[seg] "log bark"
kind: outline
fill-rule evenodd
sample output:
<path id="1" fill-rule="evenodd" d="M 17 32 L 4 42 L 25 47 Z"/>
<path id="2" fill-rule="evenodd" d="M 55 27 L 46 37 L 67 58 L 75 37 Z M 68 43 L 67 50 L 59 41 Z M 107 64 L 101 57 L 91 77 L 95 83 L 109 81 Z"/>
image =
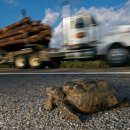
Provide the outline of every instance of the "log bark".
<path id="1" fill-rule="evenodd" d="M 10 37 L 12 37 L 19 34 L 23 34 L 25 32 L 26 28 L 27 27 L 19 27 L 19 28 L 12 30 L 9 31 L 5 33 L 0 34 L 0 40 Z"/>
<path id="2" fill-rule="evenodd" d="M 30 37 L 29 36 L 29 41 L 32 42 L 40 41 L 46 38 L 46 37 L 50 37 L 51 39 L 51 34 L 49 30 L 45 30 L 47 31 L 43 31 L 38 34 L 34 35 Z"/>
<path id="3" fill-rule="evenodd" d="M 20 40 L 15 40 L 4 42 L 6 43 L 1 43 L 0 46 L 1 47 L 14 44 L 24 44 L 29 40 L 27 39 L 18 39 Z"/>
<path id="4" fill-rule="evenodd" d="M 20 21 L 10 25 L 0 30 L 0 47 L 6 48 L 6 46 L 9 46 L 8 49 L 12 44 L 14 47 L 15 43 L 16 45 L 19 44 L 42 44 L 40 43 L 47 45 L 48 45 L 49 42 L 51 38 L 51 27 L 48 25 L 40 23 L 40 21 L 32 21 L 28 18 L 25 18 Z"/>
<path id="5" fill-rule="evenodd" d="M 31 22 L 29 18 L 27 17 L 23 19 L 18 22 L 17 22 L 6 27 L 2 29 L 1 30 L 0 32 L 3 33 L 15 28 L 23 25 L 28 24 Z"/>
<path id="6" fill-rule="evenodd" d="M 20 27 L 16 29 L 5 32 L 7 33 L 0 34 L 0 40 L 5 38 L 12 37 L 18 34 L 25 33 L 27 33 L 31 35 L 32 32 L 34 34 L 32 35 L 37 34 L 40 32 L 45 30 L 44 26 L 42 25 L 37 26 L 25 25 L 27 26 Z M 48 29 L 48 30 L 45 31 L 49 31 L 50 34 L 51 32 L 52 31 Z"/>
<path id="7" fill-rule="evenodd" d="M 10 41 L 22 39 L 26 38 L 28 37 L 24 34 L 22 34 L 18 35 L 20 34 L 16 35 L 15 36 L 6 38 L 7 39 L 0 40 L 0 44 Z"/>

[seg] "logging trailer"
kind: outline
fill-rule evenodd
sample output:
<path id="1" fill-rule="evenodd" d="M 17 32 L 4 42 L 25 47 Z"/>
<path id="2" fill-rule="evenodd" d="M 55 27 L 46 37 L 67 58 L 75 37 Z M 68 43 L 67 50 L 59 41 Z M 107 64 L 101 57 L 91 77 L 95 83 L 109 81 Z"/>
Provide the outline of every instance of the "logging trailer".
<path id="1" fill-rule="evenodd" d="M 66 61 L 85 60 L 83 61 L 102 59 L 106 61 L 109 65 L 114 66 L 123 66 L 127 64 L 129 60 L 130 46 L 130 25 L 125 25 L 106 28 L 102 28 L 96 21 L 93 16 L 86 14 L 88 15 L 81 15 L 70 17 L 63 18 L 63 43 L 60 43 L 63 45 L 63 49 L 49 48 L 49 44 L 51 37 L 51 29 L 49 25 L 42 24 L 38 21 L 30 21 L 30 19 L 26 18 L 17 23 L 14 24 L 0 30 L 0 44 L 1 52 L 0 59 L 1 63 L 12 61 L 17 68 L 25 68 L 29 67 L 34 68 L 38 68 L 42 66 L 56 67 L 60 66 L 61 61 Z"/>

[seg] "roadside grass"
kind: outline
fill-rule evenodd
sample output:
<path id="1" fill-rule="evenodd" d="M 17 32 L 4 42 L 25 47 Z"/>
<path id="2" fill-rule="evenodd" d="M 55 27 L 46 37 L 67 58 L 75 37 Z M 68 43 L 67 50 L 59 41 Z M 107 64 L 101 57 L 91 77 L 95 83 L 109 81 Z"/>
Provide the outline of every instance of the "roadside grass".
<path id="1" fill-rule="evenodd" d="M 81 61 L 83 62 L 79 61 L 66 61 L 62 62 L 60 68 L 89 68 L 87 69 L 96 68 L 108 68 L 109 67 L 104 61 L 98 60 L 96 61 Z M 13 68 L 15 67 L 11 64 L 2 64 L 1 63 L 0 68 Z"/>
<path id="2" fill-rule="evenodd" d="M 108 68 L 109 67 L 106 62 L 99 60 L 95 61 L 81 61 L 83 62 L 79 61 L 72 61 L 74 62 L 70 61 L 65 61 L 61 63 L 61 68 Z"/>
<path id="3" fill-rule="evenodd" d="M 13 65 L 9 64 L 2 64 L 1 63 L 0 68 L 13 68 Z"/>
<path id="4" fill-rule="evenodd" d="M 98 68 L 96 69 L 101 68 L 109 68 L 110 67 L 105 61 L 99 60 L 95 60 L 97 61 L 67 61 L 61 62 L 61 64 L 60 68 L 80 68 L 93 69 L 96 68 L 94 69 Z M 1 63 L 0 68 L 15 68 L 13 64 L 2 64 Z M 129 62 L 128 66 L 130 66 L 130 62 Z"/>

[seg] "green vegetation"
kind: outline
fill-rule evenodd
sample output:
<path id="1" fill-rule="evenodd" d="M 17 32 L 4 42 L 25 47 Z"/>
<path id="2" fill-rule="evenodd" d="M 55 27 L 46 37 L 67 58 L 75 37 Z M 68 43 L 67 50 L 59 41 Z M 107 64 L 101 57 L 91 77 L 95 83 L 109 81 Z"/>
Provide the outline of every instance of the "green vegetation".
<path id="1" fill-rule="evenodd" d="M 13 65 L 9 64 L 2 64 L 1 63 L 0 68 L 13 68 Z"/>
<path id="2" fill-rule="evenodd" d="M 61 68 L 108 68 L 109 67 L 104 61 L 100 61 L 98 60 L 96 61 L 86 61 L 82 62 L 78 61 L 73 62 L 71 61 L 66 61 L 61 63 Z"/>
<path id="3" fill-rule="evenodd" d="M 59 68 L 89 68 L 87 69 L 96 68 L 107 68 L 110 66 L 106 65 L 108 64 L 103 61 L 98 60 L 96 61 L 81 61 L 83 62 L 79 61 L 65 61 L 61 63 L 61 67 Z M 0 65 L 0 68 L 14 68 L 14 66 L 10 64 L 2 64 L 4 65 Z"/>

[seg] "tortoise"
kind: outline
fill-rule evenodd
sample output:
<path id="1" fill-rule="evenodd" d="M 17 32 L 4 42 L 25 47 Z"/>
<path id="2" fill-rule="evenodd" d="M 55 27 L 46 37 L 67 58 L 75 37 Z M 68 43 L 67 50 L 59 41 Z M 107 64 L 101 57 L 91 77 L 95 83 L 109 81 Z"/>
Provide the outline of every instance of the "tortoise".
<path id="1" fill-rule="evenodd" d="M 130 105 L 118 95 L 116 88 L 110 84 L 111 83 L 104 80 L 97 80 L 97 81 L 81 79 L 73 79 L 75 80 L 71 80 L 64 83 L 63 87 L 56 87 L 54 86 L 46 88 L 47 94 L 47 98 L 45 101 L 44 108 L 49 111 L 53 109 L 54 103 L 57 105 L 60 110 L 61 111 L 62 111 L 67 118 L 70 118 L 76 120 L 81 121 L 80 114 L 97 112 L 103 110 L 116 106 L 119 106 L 126 107 Z"/>

